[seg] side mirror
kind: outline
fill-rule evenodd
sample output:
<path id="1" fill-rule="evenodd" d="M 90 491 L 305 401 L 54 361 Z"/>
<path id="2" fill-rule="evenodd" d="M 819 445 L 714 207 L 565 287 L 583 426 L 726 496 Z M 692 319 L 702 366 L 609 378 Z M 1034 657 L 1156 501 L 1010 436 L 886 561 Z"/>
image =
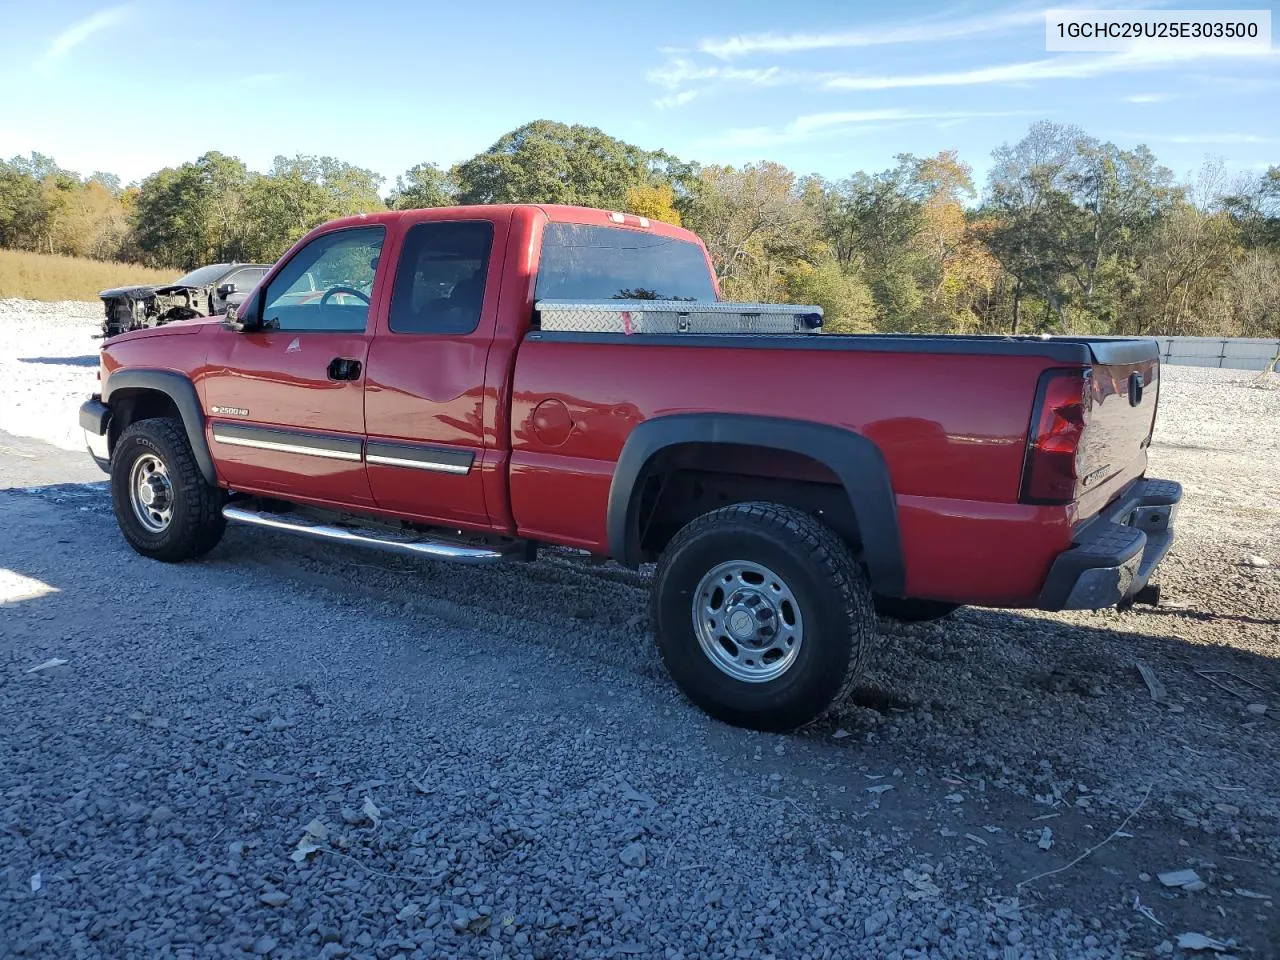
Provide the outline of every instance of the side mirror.
<path id="1" fill-rule="evenodd" d="M 216 293 L 217 297 L 224 300 L 231 294 L 237 292 L 237 284 L 230 282 L 217 286 Z"/>
<path id="2" fill-rule="evenodd" d="M 261 296 L 255 296 L 239 304 L 228 304 L 223 321 L 225 327 L 238 332 L 250 332 L 261 328 Z"/>

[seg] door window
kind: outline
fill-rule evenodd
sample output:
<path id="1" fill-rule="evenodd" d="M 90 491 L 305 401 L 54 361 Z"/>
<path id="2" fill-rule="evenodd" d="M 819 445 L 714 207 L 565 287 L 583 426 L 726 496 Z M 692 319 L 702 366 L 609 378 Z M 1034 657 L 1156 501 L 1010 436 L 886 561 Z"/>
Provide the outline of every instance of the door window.
<path id="1" fill-rule="evenodd" d="M 394 287 L 390 312 L 390 330 L 397 333 L 468 334 L 475 330 L 480 318 L 493 236 L 493 225 L 488 221 L 427 222 L 417 223 L 407 232 Z"/>
<path id="2" fill-rule="evenodd" d="M 382 226 L 340 230 L 320 236 L 301 249 L 270 282 L 263 297 L 263 325 L 269 330 L 362 332 L 366 329 L 374 279 L 385 232 Z"/>

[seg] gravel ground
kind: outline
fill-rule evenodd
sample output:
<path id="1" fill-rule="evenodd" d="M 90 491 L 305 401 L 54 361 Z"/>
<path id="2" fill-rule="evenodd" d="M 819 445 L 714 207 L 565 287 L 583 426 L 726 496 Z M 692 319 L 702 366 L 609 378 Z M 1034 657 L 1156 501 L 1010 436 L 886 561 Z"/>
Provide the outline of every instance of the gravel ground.
<path id="1" fill-rule="evenodd" d="M 93 356 L 93 309 L 1 302 L 0 403 L 0 549 L 0 798 L 0 955 L 63 957 L 299 956 L 402 957 L 973 957 L 1280 956 L 1280 730 L 1280 391 L 1252 388 L 1239 373 L 1167 368 L 1151 471 L 1186 485 L 1179 543 L 1163 569 L 1164 607 L 1063 615 L 967 610 L 940 624 L 907 628 L 886 623 L 866 681 L 834 721 L 790 737 L 751 733 L 718 725 L 684 702 L 663 675 L 645 628 L 646 576 L 557 552 L 534 564 L 474 570 L 355 552 L 234 527 L 206 561 L 174 568 L 138 558 L 116 532 L 102 484 L 45 442 L 79 452 L 73 411 L 92 384 L 93 366 L 44 360 Z M 1227 944 L 1218 954 L 1175 947 L 1181 933 L 1199 933 Z M 1154 703 L 1134 664 L 1149 666 L 1167 692 Z M 1200 883 L 1166 887 L 1157 875 L 1189 868 Z"/>

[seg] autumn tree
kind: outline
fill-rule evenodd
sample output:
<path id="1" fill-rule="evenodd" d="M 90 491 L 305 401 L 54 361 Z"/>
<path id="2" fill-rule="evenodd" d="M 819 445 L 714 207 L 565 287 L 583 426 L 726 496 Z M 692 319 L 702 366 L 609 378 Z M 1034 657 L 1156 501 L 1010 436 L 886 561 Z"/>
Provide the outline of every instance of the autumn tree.
<path id="1" fill-rule="evenodd" d="M 917 325 L 931 331 L 967 333 L 976 330 L 983 322 L 982 310 L 994 291 L 1000 268 L 983 243 L 981 224 L 972 220 L 967 213 L 964 202 L 976 196 L 971 167 L 959 160 L 956 151 L 943 151 L 931 158 L 902 157 L 910 172 L 910 193 L 920 198 L 919 227 L 912 245 L 919 258 L 923 303 L 917 318 Z"/>
<path id="2" fill-rule="evenodd" d="M 670 183 L 644 184 L 628 188 L 623 206 L 623 211 L 676 226 L 681 226 L 681 215 L 675 205 L 676 200 L 674 190 Z"/>
<path id="3" fill-rule="evenodd" d="M 777 294 L 787 266 L 805 257 L 816 239 L 815 223 L 802 201 L 796 174 L 778 163 L 764 163 L 741 167 L 713 166 L 702 169 L 685 205 L 684 223 L 703 238 L 727 295 L 744 300 L 765 300 Z"/>
<path id="4" fill-rule="evenodd" d="M 127 225 L 124 210 L 118 199 L 99 181 L 91 179 L 83 184 L 64 181 L 53 187 L 57 195 L 56 209 L 52 210 L 49 231 L 50 247 L 58 252 L 75 256 L 109 259 L 119 251 L 124 240 Z"/>
<path id="5" fill-rule="evenodd" d="M 1213 330 L 1211 307 L 1217 290 L 1226 282 L 1240 253 L 1240 227 L 1225 211 L 1206 210 L 1182 200 L 1164 215 L 1138 253 L 1137 285 L 1111 327 L 1115 333 L 1138 335 L 1195 335 Z"/>

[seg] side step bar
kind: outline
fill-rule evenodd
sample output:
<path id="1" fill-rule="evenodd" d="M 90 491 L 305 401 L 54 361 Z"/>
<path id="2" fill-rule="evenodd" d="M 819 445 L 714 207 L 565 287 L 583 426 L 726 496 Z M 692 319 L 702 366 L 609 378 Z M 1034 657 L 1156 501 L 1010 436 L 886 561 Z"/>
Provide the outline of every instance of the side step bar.
<path id="1" fill-rule="evenodd" d="M 466 564 L 488 564 L 514 559 L 513 555 L 493 548 L 456 543 L 441 539 L 430 539 L 425 536 L 414 538 L 408 535 L 402 537 L 366 528 L 349 528 L 320 523 L 303 517 L 288 516 L 226 504 L 221 513 L 229 521 L 295 534 L 325 541 L 367 547 L 385 551 L 444 560 Z"/>

